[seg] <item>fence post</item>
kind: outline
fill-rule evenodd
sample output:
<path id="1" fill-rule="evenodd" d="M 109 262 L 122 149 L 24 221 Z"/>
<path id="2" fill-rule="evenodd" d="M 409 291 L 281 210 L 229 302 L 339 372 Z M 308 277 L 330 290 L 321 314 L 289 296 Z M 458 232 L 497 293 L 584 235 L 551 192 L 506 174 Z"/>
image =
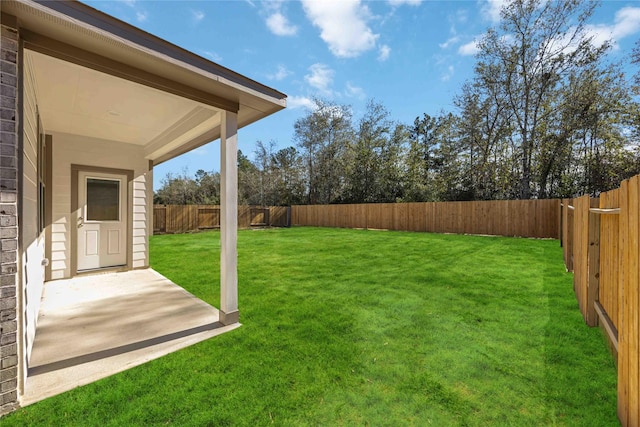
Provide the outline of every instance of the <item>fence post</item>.
<path id="1" fill-rule="evenodd" d="M 568 272 L 573 272 L 574 270 L 573 258 L 574 252 L 574 210 L 572 205 L 575 201 L 572 199 L 568 199 L 567 207 L 566 212 L 566 224 L 567 230 L 566 237 L 567 235 L 566 244 L 566 260 L 565 264 Z"/>
<path id="2" fill-rule="evenodd" d="M 597 326 L 598 322 L 598 317 L 595 308 L 595 304 L 599 299 L 600 256 L 600 215 L 589 211 L 588 225 L 589 233 L 588 262 L 587 266 L 588 274 L 587 303 L 586 312 L 586 323 L 590 326 Z M 590 207 L 599 207 L 599 199 L 595 198 L 590 198 Z"/>
<path id="3" fill-rule="evenodd" d="M 564 239 L 563 233 L 564 225 L 565 227 L 564 220 L 564 211 L 566 208 L 565 204 L 563 199 L 560 199 L 558 205 L 559 214 L 558 217 L 558 238 L 560 241 L 560 247 L 564 246 L 563 238 Z"/>

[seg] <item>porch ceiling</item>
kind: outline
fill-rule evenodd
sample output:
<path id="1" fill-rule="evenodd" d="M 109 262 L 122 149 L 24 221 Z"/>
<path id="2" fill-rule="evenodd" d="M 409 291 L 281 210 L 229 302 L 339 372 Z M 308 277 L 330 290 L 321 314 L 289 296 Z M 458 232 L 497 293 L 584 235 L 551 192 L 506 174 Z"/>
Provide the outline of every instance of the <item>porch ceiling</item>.
<path id="1" fill-rule="evenodd" d="M 156 160 L 195 140 L 199 142 L 212 137 L 207 135 L 220 125 L 220 113 L 216 108 L 156 89 L 65 61 L 33 51 L 25 50 L 26 61 L 31 63 L 37 86 L 39 108 L 44 128 L 48 132 L 61 132 L 144 146 L 147 159 Z"/>

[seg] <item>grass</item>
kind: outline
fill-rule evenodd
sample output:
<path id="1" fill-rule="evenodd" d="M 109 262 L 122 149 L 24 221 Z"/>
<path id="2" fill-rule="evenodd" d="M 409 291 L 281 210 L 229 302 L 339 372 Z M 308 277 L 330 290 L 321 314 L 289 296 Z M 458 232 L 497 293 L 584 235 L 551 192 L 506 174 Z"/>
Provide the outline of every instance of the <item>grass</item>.
<path id="1" fill-rule="evenodd" d="M 584 326 L 572 289 L 572 275 L 565 273 L 558 241 L 336 229 L 296 228 L 239 232 L 239 281 L 241 328 L 106 379 L 24 408 L 2 419 L 2 425 L 94 425 L 98 426 L 153 425 L 202 426 L 428 425 L 441 426 L 531 425 L 590 426 L 616 425 L 616 370 L 599 330 Z M 150 241 L 153 267 L 204 300 L 218 307 L 219 234 L 154 236 Z"/>

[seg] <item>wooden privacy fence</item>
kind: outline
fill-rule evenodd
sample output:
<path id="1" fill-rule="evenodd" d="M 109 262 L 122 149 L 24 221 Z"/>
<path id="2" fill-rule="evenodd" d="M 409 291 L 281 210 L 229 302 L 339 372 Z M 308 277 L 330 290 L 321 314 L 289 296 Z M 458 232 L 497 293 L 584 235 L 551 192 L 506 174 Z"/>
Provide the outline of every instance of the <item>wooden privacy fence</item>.
<path id="1" fill-rule="evenodd" d="M 582 197 L 575 199 L 562 199 L 562 240 L 565 263 L 568 270 L 574 272 L 574 288 L 585 322 L 591 326 L 600 325 L 606 333 L 617 364 L 618 374 L 618 416 L 623 426 L 636 426 L 640 425 L 640 243 L 640 175 L 622 182 L 620 188 L 601 194 L 599 198 Z"/>
<path id="2" fill-rule="evenodd" d="M 183 233 L 209 229 L 215 229 L 220 227 L 220 207 L 216 205 L 154 205 L 154 234 L 167 233 Z M 290 226 L 290 207 L 272 207 L 238 206 L 238 228 L 265 227 L 263 226 L 286 227 Z"/>
<path id="3" fill-rule="evenodd" d="M 383 204 L 316 205 L 298 206 L 291 206 L 291 225 L 395 230 L 466 234 L 478 234 L 546 238 L 559 238 L 560 199 L 547 199 L 545 200 L 521 200 L 458 202 L 393 203 Z"/>

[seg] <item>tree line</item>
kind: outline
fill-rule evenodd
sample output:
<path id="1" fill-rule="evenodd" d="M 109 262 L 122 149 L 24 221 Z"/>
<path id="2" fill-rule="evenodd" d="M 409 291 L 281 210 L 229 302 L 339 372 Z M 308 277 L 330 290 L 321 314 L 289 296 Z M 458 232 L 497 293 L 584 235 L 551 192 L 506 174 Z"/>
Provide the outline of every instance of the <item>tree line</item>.
<path id="1" fill-rule="evenodd" d="M 598 4 L 576 0 L 555 1 L 533 0 L 515 0 L 504 6 L 499 26 L 489 29 L 479 41 L 473 76 L 454 99 L 455 111 L 443 111 L 434 116 L 423 114 L 409 124 L 395 121 L 383 103 L 370 99 L 361 117 L 355 119 L 350 106 L 315 98 L 313 107 L 294 123 L 294 145 L 279 150 L 274 142 L 257 141 L 253 162 L 243 152 L 238 153 L 239 203 L 270 205 L 552 198 L 600 193 L 617 187 L 622 180 L 640 173 L 640 107 L 634 96 L 640 95 L 640 73 L 628 78 L 622 70 L 624 64 L 607 62 L 610 43 L 596 44 L 585 29 Z M 168 176 L 156 194 L 157 203 L 219 203 L 219 173 L 198 171 L 193 179 L 183 175 Z M 640 65 L 640 41 L 629 60 Z"/>

